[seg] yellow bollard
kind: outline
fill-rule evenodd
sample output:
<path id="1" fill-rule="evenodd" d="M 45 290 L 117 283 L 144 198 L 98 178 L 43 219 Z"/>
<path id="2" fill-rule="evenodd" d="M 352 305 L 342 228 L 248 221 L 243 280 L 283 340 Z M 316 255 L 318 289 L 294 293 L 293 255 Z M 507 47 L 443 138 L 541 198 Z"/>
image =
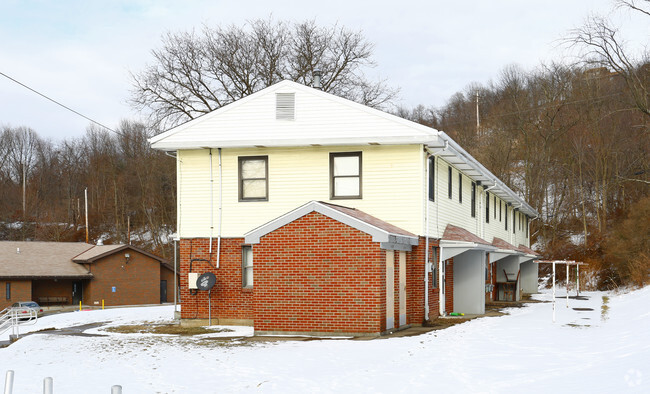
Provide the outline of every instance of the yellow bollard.
<path id="1" fill-rule="evenodd" d="M 102 310 L 104 310 L 104 299 L 102 299 Z"/>
<path id="2" fill-rule="evenodd" d="M 82 311 L 82 303 L 80 300 L 79 305 L 79 311 Z"/>

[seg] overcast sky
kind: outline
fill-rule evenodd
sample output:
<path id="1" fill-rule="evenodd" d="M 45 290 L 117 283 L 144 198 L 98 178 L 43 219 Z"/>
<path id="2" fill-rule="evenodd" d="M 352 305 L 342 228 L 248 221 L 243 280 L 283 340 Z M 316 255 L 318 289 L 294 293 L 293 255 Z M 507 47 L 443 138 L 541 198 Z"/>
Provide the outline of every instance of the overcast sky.
<path id="1" fill-rule="evenodd" d="M 473 82 L 485 83 L 496 78 L 506 65 L 517 64 L 528 70 L 561 56 L 557 41 L 571 29 L 580 25 L 588 15 L 595 13 L 607 15 L 612 12 L 613 0 L 552 0 L 382 1 L 331 0 L 316 2 L 275 0 L 231 1 L 128 0 L 120 1 L 68 0 L 64 1 L 0 0 L 0 71 L 84 114 L 110 127 L 116 127 L 121 119 L 138 119 L 142 116 L 129 107 L 130 72 L 140 71 L 151 59 L 150 50 L 160 46 L 160 37 L 164 32 L 200 29 L 202 24 L 215 25 L 243 24 L 248 20 L 272 16 L 276 19 L 296 21 L 311 19 L 322 25 L 339 24 L 362 32 L 375 46 L 376 74 L 401 90 L 399 104 L 410 107 L 420 104 L 438 107 L 444 105 L 450 96 Z M 55 140 L 84 135 L 89 121 L 65 110 L 0 75 L 0 126 L 29 126 L 43 137 Z M 625 24 L 629 37 L 649 37 L 648 27 L 641 18 L 617 13 L 618 22 Z"/>

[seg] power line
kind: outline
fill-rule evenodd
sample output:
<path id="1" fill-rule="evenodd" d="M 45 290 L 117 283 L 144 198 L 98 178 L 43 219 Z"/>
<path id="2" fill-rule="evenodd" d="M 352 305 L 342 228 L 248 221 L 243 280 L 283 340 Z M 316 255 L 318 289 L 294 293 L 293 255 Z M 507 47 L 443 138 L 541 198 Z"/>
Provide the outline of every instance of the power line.
<path id="1" fill-rule="evenodd" d="M 95 124 L 108 130 L 118 135 L 125 136 L 125 135 L 104 125 L 100 122 L 96 121 L 89 117 L 84 115 L 77 111 L 57 101 L 38 91 L 15 79 L 0 71 L 0 75 L 1 75 L 14 82 L 27 89 L 52 102 L 75 114 L 84 118 Z"/>

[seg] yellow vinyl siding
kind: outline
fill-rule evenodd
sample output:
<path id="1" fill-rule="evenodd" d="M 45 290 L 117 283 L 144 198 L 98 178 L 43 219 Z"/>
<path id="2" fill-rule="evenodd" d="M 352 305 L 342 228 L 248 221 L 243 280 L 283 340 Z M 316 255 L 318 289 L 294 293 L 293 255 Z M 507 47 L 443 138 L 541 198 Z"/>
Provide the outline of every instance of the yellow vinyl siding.
<path id="1" fill-rule="evenodd" d="M 223 182 L 222 237 L 237 237 L 312 200 L 324 201 L 355 208 L 416 234 L 421 233 L 422 221 L 422 145 L 381 146 L 318 147 L 222 149 Z M 208 149 L 196 150 L 183 150 L 178 152 L 180 172 L 179 181 L 179 233 L 181 237 L 210 237 L 210 177 Z M 362 151 L 362 199 L 338 199 L 330 202 L 329 152 Z M 268 156 L 269 179 L 268 201 L 238 202 L 238 156 Z M 218 236 L 219 179 L 218 150 L 213 148 L 213 224 L 212 236 Z"/>

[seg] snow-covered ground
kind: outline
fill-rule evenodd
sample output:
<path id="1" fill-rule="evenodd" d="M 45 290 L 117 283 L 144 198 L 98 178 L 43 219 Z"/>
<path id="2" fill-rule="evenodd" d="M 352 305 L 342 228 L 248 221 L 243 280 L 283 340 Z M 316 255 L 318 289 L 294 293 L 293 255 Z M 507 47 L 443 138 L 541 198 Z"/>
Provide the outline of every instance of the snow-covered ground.
<path id="1" fill-rule="evenodd" d="M 4 373 L 10 369 L 15 370 L 14 393 L 41 393 L 43 377 L 53 377 L 55 393 L 109 393 L 112 385 L 121 384 L 125 393 L 220 393 L 243 392 L 314 393 L 512 392 L 594 392 L 598 393 L 627 392 L 650 393 L 650 287 L 644 289 L 621 295 L 597 292 L 584 293 L 588 300 L 569 299 L 568 309 L 564 298 L 558 298 L 556 304 L 556 322 L 552 321 L 552 303 L 531 304 L 523 308 L 511 308 L 509 316 L 481 318 L 443 330 L 418 336 L 364 341 L 348 340 L 329 340 L 270 342 L 213 341 L 200 337 L 182 337 L 147 334 L 113 334 L 99 328 L 86 331 L 108 336 L 89 337 L 36 334 L 27 336 L 6 348 L 0 349 L 0 388 L 4 381 Z M 44 317 L 31 330 L 109 321 L 114 325 L 171 320 L 172 307 L 164 306 L 77 312 Z M 235 335 L 251 335 L 250 328 L 238 328 Z M 550 301 L 551 295 L 546 292 L 535 297 Z M 572 308 L 589 308 L 593 310 L 576 310 Z"/>

